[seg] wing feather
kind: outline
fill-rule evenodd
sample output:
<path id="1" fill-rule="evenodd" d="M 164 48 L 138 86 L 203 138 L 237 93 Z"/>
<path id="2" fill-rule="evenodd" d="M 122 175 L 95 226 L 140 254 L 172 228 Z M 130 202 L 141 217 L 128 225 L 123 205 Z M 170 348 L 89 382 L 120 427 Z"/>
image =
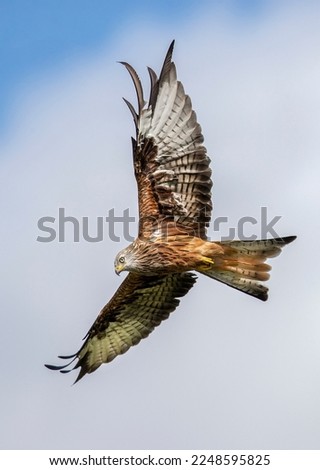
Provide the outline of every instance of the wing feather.
<path id="1" fill-rule="evenodd" d="M 73 359 L 67 365 L 59 366 L 46 365 L 49 369 L 70 372 L 64 369 L 77 359 L 76 365 L 72 369 L 81 368 L 76 382 L 82 378 L 86 373 L 90 373 L 97 369 L 102 363 L 108 363 L 119 355 L 124 353 L 131 347 L 137 344 L 151 333 L 153 329 L 169 316 L 179 304 L 179 298 L 185 295 L 191 288 L 197 279 L 193 273 L 177 273 L 164 276 L 144 276 L 130 273 L 125 279 L 107 305 L 103 308 L 87 334 L 83 346 L 74 356 L 59 356 L 64 359 Z"/>
<path id="2" fill-rule="evenodd" d="M 121 64 L 125 66 L 129 73 L 133 81 L 137 95 L 138 105 L 139 114 L 140 114 L 145 104 L 143 93 L 143 91 L 140 79 L 138 75 L 134 69 L 131 65 L 125 62 L 120 62 Z"/>
<path id="3" fill-rule="evenodd" d="M 149 103 L 148 106 L 154 108 L 154 105 L 156 101 L 156 97 L 157 81 L 158 80 L 157 75 L 154 70 L 150 67 L 147 67 L 150 79 L 151 84 L 150 89 Z"/>
<path id="4" fill-rule="evenodd" d="M 164 221 L 170 223 L 173 219 L 178 228 L 179 232 L 183 231 L 206 239 L 206 228 L 209 223 L 212 209 L 211 194 L 211 171 L 209 167 L 210 160 L 203 145 L 203 135 L 189 96 L 185 92 L 182 83 L 177 80 L 176 68 L 172 60 L 174 42 L 172 42 L 167 53 L 159 78 L 152 69 L 148 68 L 151 84 L 150 96 L 148 105 L 141 108 L 143 100 L 142 86 L 137 74 L 132 67 L 124 63 L 133 78 L 138 98 L 139 112 L 137 118 L 132 107 L 129 106 L 137 127 L 136 144 L 134 148 L 134 168 L 138 186 L 140 223 L 139 230 L 139 237 L 146 239 L 151 238 L 153 234 Z"/>

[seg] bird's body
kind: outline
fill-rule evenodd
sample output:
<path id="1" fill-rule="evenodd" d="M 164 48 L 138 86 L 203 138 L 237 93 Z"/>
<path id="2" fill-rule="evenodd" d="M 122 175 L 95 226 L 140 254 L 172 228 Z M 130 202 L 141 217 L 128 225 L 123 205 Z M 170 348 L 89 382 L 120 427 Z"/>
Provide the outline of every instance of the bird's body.
<path id="1" fill-rule="evenodd" d="M 169 274 L 175 272 L 186 272 L 192 270 L 204 270 L 209 267 L 214 265 L 216 255 L 223 254 L 223 250 L 220 244 L 203 240 L 197 237 L 192 237 L 188 235 L 177 234 L 149 241 L 137 239 L 117 256 L 115 270 L 118 273 L 124 270 L 118 260 L 122 255 L 126 259 L 125 270 L 146 275 L 163 274 Z"/>
<path id="2" fill-rule="evenodd" d="M 176 69 L 172 59 L 173 41 L 167 53 L 159 78 L 152 69 L 148 68 L 151 84 L 149 102 L 145 103 L 143 91 L 138 75 L 129 64 L 123 63 L 133 79 L 138 99 L 138 111 L 125 99 L 132 114 L 136 129 L 136 138 L 132 139 L 134 170 L 138 188 L 139 226 L 137 239 L 117 255 L 114 265 L 117 274 L 124 270 L 130 272 L 107 305 L 103 308 L 88 333 L 84 344 L 76 354 L 71 356 L 59 356 L 65 359 L 78 359 L 74 368 L 81 368 L 77 380 L 97 369 L 103 363 L 109 362 L 149 335 L 151 331 L 173 312 L 179 303 L 179 298 L 186 295 L 196 281 L 194 271 L 215 279 L 261 300 L 266 300 L 268 288 L 260 282 L 268 280 L 270 267 L 265 260 L 279 254 L 283 246 L 293 241 L 295 237 L 274 238 L 266 240 L 213 242 L 208 240 L 206 232 L 210 221 L 212 208 L 211 193 L 212 186 L 210 161 L 203 143 L 203 136 L 190 100 L 176 76 Z M 64 366 L 46 366 L 52 369 L 68 372 Z"/>

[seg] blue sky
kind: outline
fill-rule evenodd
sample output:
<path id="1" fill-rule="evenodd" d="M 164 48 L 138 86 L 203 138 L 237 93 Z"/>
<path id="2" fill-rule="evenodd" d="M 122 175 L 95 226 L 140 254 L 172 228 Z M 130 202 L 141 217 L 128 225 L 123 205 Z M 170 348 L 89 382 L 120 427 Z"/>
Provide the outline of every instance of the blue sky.
<path id="1" fill-rule="evenodd" d="M 267 8 L 266 0 L 236 0 L 224 1 L 166 0 L 160 1 L 140 0 L 136 1 L 120 0 L 83 0 L 55 1 L 51 0 L 44 2 L 32 0 L 26 1 L 15 0 L 0 3 L 0 61 L 1 65 L 0 86 L 0 129 L 8 124 L 10 104 L 17 89 L 40 73 L 50 73 L 51 68 L 66 65 L 75 57 L 94 50 L 103 44 L 112 43 L 127 29 L 134 28 L 134 24 L 141 24 L 141 18 L 169 25 L 181 24 L 210 4 L 210 9 L 219 8 L 223 5 L 234 17 L 237 21 L 245 23 L 264 13 Z"/>
<path id="2" fill-rule="evenodd" d="M 0 2 L 0 159 L 1 267 L 3 274 L 0 299 L 0 346 L 2 384 L 0 443 L 6 449 L 165 449 L 249 449 L 318 448 L 320 440 L 320 364 L 319 270 L 319 124 L 320 120 L 319 3 L 314 1 L 147 1 L 22 1 Z M 116 253 L 128 243 L 122 237 L 119 243 L 107 239 L 99 243 L 73 242 L 68 232 L 65 242 L 39 243 L 37 221 L 43 216 L 56 217 L 61 207 L 67 215 L 94 221 L 114 207 L 116 217 L 128 208 L 131 215 L 137 215 L 136 186 L 133 174 L 130 137 L 134 132 L 132 119 L 121 97 L 136 101 L 129 75 L 116 61 L 126 60 L 135 67 L 148 94 L 147 64 L 159 72 L 168 44 L 176 38 L 174 55 L 178 76 L 190 96 L 204 134 L 208 154 L 212 158 L 214 217 L 227 216 L 231 227 L 243 216 L 260 217 L 261 207 L 267 207 L 269 217 L 282 216 L 276 228 L 279 235 L 299 235 L 272 264 L 269 300 L 265 304 L 202 276 L 174 314 L 139 345 L 71 387 L 76 375 L 54 373 L 44 368 L 43 363 L 55 363 L 57 354 L 71 354 L 81 347 L 81 339 L 122 279 L 114 275 L 113 262 Z"/>

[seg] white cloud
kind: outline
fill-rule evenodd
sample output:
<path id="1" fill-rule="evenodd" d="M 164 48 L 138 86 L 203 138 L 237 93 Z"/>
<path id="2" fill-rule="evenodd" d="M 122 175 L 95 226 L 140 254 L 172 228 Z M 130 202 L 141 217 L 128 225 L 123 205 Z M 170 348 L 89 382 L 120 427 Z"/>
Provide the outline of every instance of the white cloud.
<path id="1" fill-rule="evenodd" d="M 2 283 L 2 369 L 4 388 L 1 441 L 4 448 L 317 448 L 319 440 L 319 380 L 316 372 L 319 363 L 318 264 L 317 237 L 319 205 L 318 179 L 320 75 L 318 56 L 319 32 L 314 7 L 308 6 L 303 10 L 288 6 L 270 11 L 266 17 L 241 28 L 227 13 L 207 10 L 177 30 L 156 24 L 128 30 L 120 41 L 93 57 L 84 59 L 29 88 L 16 107 L 16 122 L 1 151 L 2 262 L 6 276 Z M 127 207 L 136 214 L 135 183 L 131 169 L 130 138 L 134 127 L 120 96 L 135 97 L 128 77 L 114 59 L 127 60 L 141 72 L 147 64 L 159 70 L 165 49 L 173 36 L 177 39 L 175 58 L 179 76 L 191 96 L 204 131 L 207 149 L 213 157 L 216 215 L 229 215 L 233 221 L 244 215 L 259 215 L 260 206 L 268 206 L 271 215 L 284 215 L 277 227 L 280 234 L 298 233 L 299 239 L 276 260 L 270 283 L 271 299 L 265 305 L 203 277 L 174 314 L 151 337 L 125 355 L 70 389 L 73 376 L 61 376 L 45 370 L 41 364 L 52 361 L 56 354 L 74 353 L 104 302 L 112 295 L 119 281 L 113 274 L 113 256 L 126 243 L 36 243 L 38 218 L 45 215 L 57 216 L 58 207 L 65 207 L 68 215 L 98 217 L 114 206 L 119 215 Z"/>

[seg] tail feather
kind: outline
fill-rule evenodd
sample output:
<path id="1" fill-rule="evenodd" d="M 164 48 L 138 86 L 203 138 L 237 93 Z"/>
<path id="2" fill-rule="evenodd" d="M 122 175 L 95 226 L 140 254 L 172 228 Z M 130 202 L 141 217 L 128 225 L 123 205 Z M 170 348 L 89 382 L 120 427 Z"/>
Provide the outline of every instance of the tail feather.
<path id="1" fill-rule="evenodd" d="M 270 277 L 269 272 L 272 267 L 265 263 L 266 259 L 279 255 L 283 247 L 294 240 L 295 236 L 288 237 L 253 241 L 233 241 L 221 242 L 220 244 L 223 249 L 223 254 L 214 258 L 214 265 L 209 269 L 199 271 L 199 272 L 255 297 L 261 300 L 266 301 L 268 297 L 268 288 L 259 282 L 266 282 Z"/>

